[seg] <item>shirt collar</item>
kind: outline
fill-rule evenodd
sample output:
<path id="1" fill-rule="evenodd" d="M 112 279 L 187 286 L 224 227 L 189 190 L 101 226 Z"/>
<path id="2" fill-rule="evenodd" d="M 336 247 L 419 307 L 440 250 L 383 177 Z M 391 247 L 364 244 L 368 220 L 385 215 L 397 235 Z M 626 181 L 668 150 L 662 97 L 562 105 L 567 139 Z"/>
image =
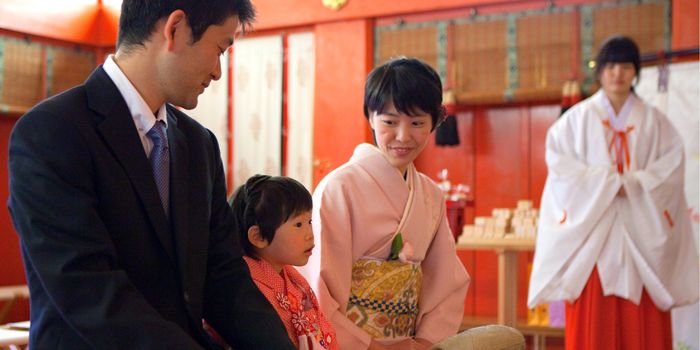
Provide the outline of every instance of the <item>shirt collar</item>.
<path id="1" fill-rule="evenodd" d="M 167 128 L 167 116 L 165 104 L 161 105 L 156 115 L 154 115 L 143 98 L 136 89 L 114 60 L 113 55 L 109 55 L 106 59 L 103 68 L 107 74 L 114 83 L 124 99 L 131 114 L 139 134 L 142 137 L 151 129 L 156 122 L 162 120 Z"/>

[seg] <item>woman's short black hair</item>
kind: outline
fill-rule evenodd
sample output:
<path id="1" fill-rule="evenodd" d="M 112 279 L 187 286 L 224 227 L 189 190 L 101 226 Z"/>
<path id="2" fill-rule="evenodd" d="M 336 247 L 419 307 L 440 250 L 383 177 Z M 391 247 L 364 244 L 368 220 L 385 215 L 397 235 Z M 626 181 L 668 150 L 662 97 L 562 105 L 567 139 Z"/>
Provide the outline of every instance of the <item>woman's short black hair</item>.
<path id="1" fill-rule="evenodd" d="M 312 210 L 312 197 L 308 190 L 300 183 L 292 178 L 279 176 L 255 175 L 247 180 L 246 184 L 239 186 L 229 201 L 233 209 L 236 223 L 235 228 L 238 234 L 241 245 L 246 255 L 257 258 L 254 247 L 248 239 L 248 229 L 254 225 L 258 225 L 263 238 L 269 242 L 273 240 L 276 230 L 288 220 L 293 217 Z"/>
<path id="2" fill-rule="evenodd" d="M 640 70 L 641 66 L 639 49 L 636 43 L 630 38 L 623 36 L 612 36 L 605 41 L 601 47 L 596 59 L 596 64 L 595 69 L 596 77 L 599 77 L 606 64 L 611 63 L 632 63 L 635 68 L 636 76 L 639 77 Z"/>
<path id="3" fill-rule="evenodd" d="M 364 106 L 364 115 L 369 120 L 371 112 L 381 112 L 388 102 L 392 102 L 397 111 L 408 115 L 415 116 L 426 113 L 431 115 L 432 129 L 434 129 L 441 123 L 445 116 L 445 110 L 442 104 L 442 86 L 440 78 L 436 71 L 427 64 L 416 58 L 400 57 L 390 60 L 370 72 L 365 85 Z"/>

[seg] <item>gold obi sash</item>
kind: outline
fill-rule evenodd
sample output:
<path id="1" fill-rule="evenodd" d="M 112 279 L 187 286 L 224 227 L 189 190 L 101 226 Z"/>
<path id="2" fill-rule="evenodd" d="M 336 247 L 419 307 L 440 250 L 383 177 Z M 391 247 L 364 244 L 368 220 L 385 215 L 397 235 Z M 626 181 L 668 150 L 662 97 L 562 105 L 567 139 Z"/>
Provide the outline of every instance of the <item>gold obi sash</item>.
<path id="1" fill-rule="evenodd" d="M 390 338 L 411 337 L 415 336 L 416 322 L 419 311 L 418 303 L 422 280 L 422 272 L 420 264 L 406 263 L 396 260 L 389 261 L 363 258 L 353 264 L 351 292 L 345 316 L 374 338 Z"/>

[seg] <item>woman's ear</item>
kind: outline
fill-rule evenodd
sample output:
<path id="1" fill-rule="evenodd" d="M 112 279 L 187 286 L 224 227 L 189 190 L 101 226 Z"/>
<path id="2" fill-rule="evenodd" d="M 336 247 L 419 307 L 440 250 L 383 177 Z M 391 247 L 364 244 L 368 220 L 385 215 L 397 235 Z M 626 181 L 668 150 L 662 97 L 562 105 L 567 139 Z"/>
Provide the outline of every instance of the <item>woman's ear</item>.
<path id="1" fill-rule="evenodd" d="M 269 245 L 269 242 L 264 238 L 262 236 L 260 229 L 258 225 L 252 225 L 248 230 L 248 239 L 251 244 L 255 247 L 259 249 L 263 249 Z"/>

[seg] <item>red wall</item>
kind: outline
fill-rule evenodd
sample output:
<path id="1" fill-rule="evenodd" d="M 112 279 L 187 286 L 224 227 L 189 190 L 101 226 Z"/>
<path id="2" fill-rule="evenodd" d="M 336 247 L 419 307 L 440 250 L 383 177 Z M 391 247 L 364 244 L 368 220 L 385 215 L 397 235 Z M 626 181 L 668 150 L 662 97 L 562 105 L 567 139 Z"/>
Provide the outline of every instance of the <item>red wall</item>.
<path id="1" fill-rule="evenodd" d="M 19 240 L 13 228 L 8 209 L 0 210 L 0 257 L 2 257 L 2 264 L 0 264 L 0 286 L 15 285 L 26 284 L 25 280 L 24 273 L 19 246 Z M 0 140 L 0 164 L 5 165 L 0 168 L 0 183 L 8 184 L 8 175 L 7 171 L 8 155 L 8 138 L 16 120 L 15 118 L 0 115 L 0 135 L 4 135 Z M 6 322 L 21 321 L 29 319 L 28 306 L 28 301 L 20 301 L 13 309 Z M 9 191 L 6 184 L 0 187 L 0 203 L 2 203 L 2 207 L 6 208 L 6 201 L 9 195 Z"/>
<path id="2" fill-rule="evenodd" d="M 114 46 L 117 33 L 119 10 L 108 6 L 101 6 L 101 1 L 87 2 L 65 2 L 53 0 L 12 0 L 10 1 L 0 1 L 0 28 L 33 35 L 77 43 L 98 46 Z"/>
<path id="3" fill-rule="evenodd" d="M 700 2 L 697 0 L 672 0 L 672 45 L 673 49 L 688 48 L 697 48 L 700 44 L 699 20 L 700 12 Z"/>
<path id="4" fill-rule="evenodd" d="M 437 147 L 432 139 L 416 162 L 416 167 L 435 180 L 439 171 L 444 168 L 448 169 L 452 184 L 462 183 L 472 187 L 473 200 L 465 211 L 465 223 L 473 223 L 474 216 L 490 216 L 493 208 L 514 208 L 518 199 L 530 199 L 538 206 L 546 175 L 546 165 L 544 161 L 544 152 L 546 131 L 559 115 L 560 109 L 558 105 L 537 106 L 483 107 L 474 108 L 457 115 L 461 144 L 454 147 Z M 486 251 L 460 251 L 459 256 L 473 279 L 465 301 L 465 315 L 495 317 L 497 310 L 497 262 L 495 253 Z M 519 260 L 518 283 L 518 316 L 525 320 L 527 313 L 526 303 L 527 293 L 527 268 L 532 259 L 532 253 L 521 253 Z"/>
<path id="5" fill-rule="evenodd" d="M 315 28 L 316 62 L 314 117 L 314 186 L 318 183 L 328 172 L 346 162 L 357 144 L 370 140 L 367 123 L 362 112 L 363 106 L 364 80 L 371 67 L 372 23 L 368 20 L 356 20 L 325 24 L 319 24 Z"/>

